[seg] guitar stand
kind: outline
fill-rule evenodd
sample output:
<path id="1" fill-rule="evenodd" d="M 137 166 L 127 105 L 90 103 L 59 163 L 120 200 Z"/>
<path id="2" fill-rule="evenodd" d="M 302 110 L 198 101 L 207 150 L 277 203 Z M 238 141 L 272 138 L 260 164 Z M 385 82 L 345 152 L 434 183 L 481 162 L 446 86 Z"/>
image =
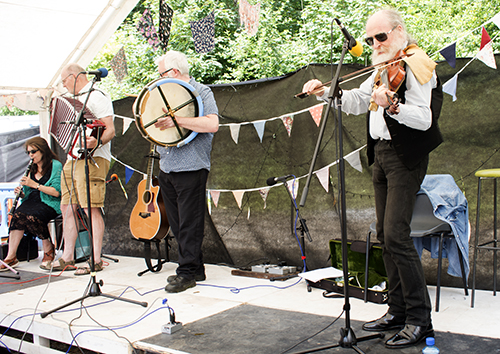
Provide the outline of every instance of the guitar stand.
<path id="1" fill-rule="evenodd" d="M 147 272 L 150 271 L 154 273 L 161 271 L 163 264 L 170 262 L 169 253 L 171 246 L 169 242 L 169 238 L 173 238 L 168 235 L 164 238 L 165 240 L 165 257 L 163 260 L 161 254 L 160 244 L 162 240 L 155 240 L 133 239 L 139 241 L 144 242 L 144 256 L 146 264 L 148 269 L 141 271 L 136 275 L 141 276 Z M 153 241 L 156 245 L 156 248 L 158 253 L 158 257 L 157 264 L 153 266 L 151 262 L 151 244 Z"/>

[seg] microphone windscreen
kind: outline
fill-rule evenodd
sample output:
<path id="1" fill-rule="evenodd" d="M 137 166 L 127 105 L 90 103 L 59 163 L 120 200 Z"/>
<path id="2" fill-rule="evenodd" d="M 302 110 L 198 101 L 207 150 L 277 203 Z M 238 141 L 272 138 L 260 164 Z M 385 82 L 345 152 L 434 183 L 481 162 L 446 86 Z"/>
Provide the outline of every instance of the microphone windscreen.
<path id="1" fill-rule="evenodd" d="M 108 70 L 105 68 L 101 68 L 97 70 L 100 72 L 101 72 L 101 73 L 100 77 L 103 78 L 107 76 L 108 74 Z"/>
<path id="2" fill-rule="evenodd" d="M 271 177 L 267 179 L 267 185 L 270 186 L 274 185 L 278 182 L 276 182 L 275 177 Z"/>
<path id="3" fill-rule="evenodd" d="M 349 51 L 353 56 L 358 57 L 363 53 L 363 48 L 362 44 L 358 41 L 356 41 L 356 45 Z"/>

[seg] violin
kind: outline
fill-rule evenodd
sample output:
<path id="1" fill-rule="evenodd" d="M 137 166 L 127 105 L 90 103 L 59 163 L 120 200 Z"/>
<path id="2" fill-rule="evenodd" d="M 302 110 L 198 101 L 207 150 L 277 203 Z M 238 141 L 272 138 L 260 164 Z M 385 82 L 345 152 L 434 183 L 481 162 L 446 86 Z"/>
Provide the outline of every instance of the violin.
<path id="1" fill-rule="evenodd" d="M 391 91 L 393 92 L 392 96 L 386 93 L 387 101 L 389 103 L 389 107 L 387 109 L 390 114 L 393 114 L 398 112 L 397 108 L 400 101 L 398 96 L 396 92 L 399 88 L 404 80 L 406 73 L 400 60 L 399 62 L 390 64 L 383 68 L 379 69 L 379 70 L 375 77 L 373 91 L 383 84 Z M 369 111 L 375 111 L 378 109 L 378 105 L 374 102 L 373 97 L 370 102 Z M 395 56 L 398 57 L 405 53 L 401 50 Z"/>
<path id="2" fill-rule="evenodd" d="M 339 78 L 339 83 L 345 83 L 349 81 L 353 80 L 361 76 L 369 73 L 373 71 L 377 68 L 380 70 L 386 67 L 394 65 L 400 62 L 406 58 L 412 56 L 414 53 L 405 53 L 401 50 L 396 57 L 377 64 L 372 65 L 354 72 L 346 75 Z M 331 84 L 333 81 L 328 81 L 315 88 L 312 92 L 302 92 L 298 94 L 294 95 L 294 97 L 299 98 L 305 98 L 320 91 L 327 85 Z M 396 75 L 396 79 L 397 78 L 401 77 L 400 82 L 401 83 L 405 76 L 403 73 L 402 78 L 400 75 Z"/>

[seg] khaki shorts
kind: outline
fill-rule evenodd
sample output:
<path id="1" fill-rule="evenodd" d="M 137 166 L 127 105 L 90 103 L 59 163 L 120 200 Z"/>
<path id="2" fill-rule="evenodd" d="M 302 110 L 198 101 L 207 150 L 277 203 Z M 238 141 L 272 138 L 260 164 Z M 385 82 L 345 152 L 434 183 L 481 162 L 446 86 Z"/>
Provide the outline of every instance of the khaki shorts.
<path id="1" fill-rule="evenodd" d="M 78 204 L 83 208 L 87 208 L 87 194 L 85 174 L 85 160 L 68 160 L 64 166 L 61 177 L 61 205 Z M 109 170 L 110 162 L 102 157 L 93 157 L 99 168 L 96 166 L 92 160 L 89 160 L 90 199 L 91 201 L 91 207 L 104 207 L 106 183 L 106 177 Z"/>

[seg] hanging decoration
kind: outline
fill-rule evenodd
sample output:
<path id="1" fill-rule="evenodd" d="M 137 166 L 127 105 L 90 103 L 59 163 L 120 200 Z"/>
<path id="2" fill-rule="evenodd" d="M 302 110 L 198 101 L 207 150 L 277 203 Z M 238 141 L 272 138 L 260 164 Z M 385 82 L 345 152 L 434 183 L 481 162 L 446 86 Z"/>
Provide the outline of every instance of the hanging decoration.
<path id="1" fill-rule="evenodd" d="M 121 82 L 128 74 L 127 63 L 124 46 L 123 48 L 123 45 L 121 48 L 109 63 L 110 68 L 112 69 L 118 83 L 122 83 Z"/>
<path id="2" fill-rule="evenodd" d="M 161 48 L 166 52 L 170 35 L 171 26 L 173 17 L 173 10 L 166 4 L 165 0 L 160 0 L 159 13 L 159 31 L 158 29 L 160 44 Z"/>
<path id="3" fill-rule="evenodd" d="M 143 13 L 137 24 L 137 28 L 140 33 L 147 39 L 149 45 L 151 45 L 155 50 L 159 47 L 160 41 L 156 30 L 154 24 L 152 15 L 150 10 L 146 9 Z"/>
<path id="4" fill-rule="evenodd" d="M 197 21 L 190 21 L 190 24 L 195 46 L 196 52 L 201 54 L 210 52 L 214 49 L 215 45 L 215 15 L 213 10 L 208 16 L 201 20 Z"/>
<path id="5" fill-rule="evenodd" d="M 249 36 L 253 36 L 257 33 L 259 25 L 260 7 L 260 3 L 253 5 L 249 4 L 247 0 L 240 0 L 239 7 L 240 22 L 245 28 Z"/>

